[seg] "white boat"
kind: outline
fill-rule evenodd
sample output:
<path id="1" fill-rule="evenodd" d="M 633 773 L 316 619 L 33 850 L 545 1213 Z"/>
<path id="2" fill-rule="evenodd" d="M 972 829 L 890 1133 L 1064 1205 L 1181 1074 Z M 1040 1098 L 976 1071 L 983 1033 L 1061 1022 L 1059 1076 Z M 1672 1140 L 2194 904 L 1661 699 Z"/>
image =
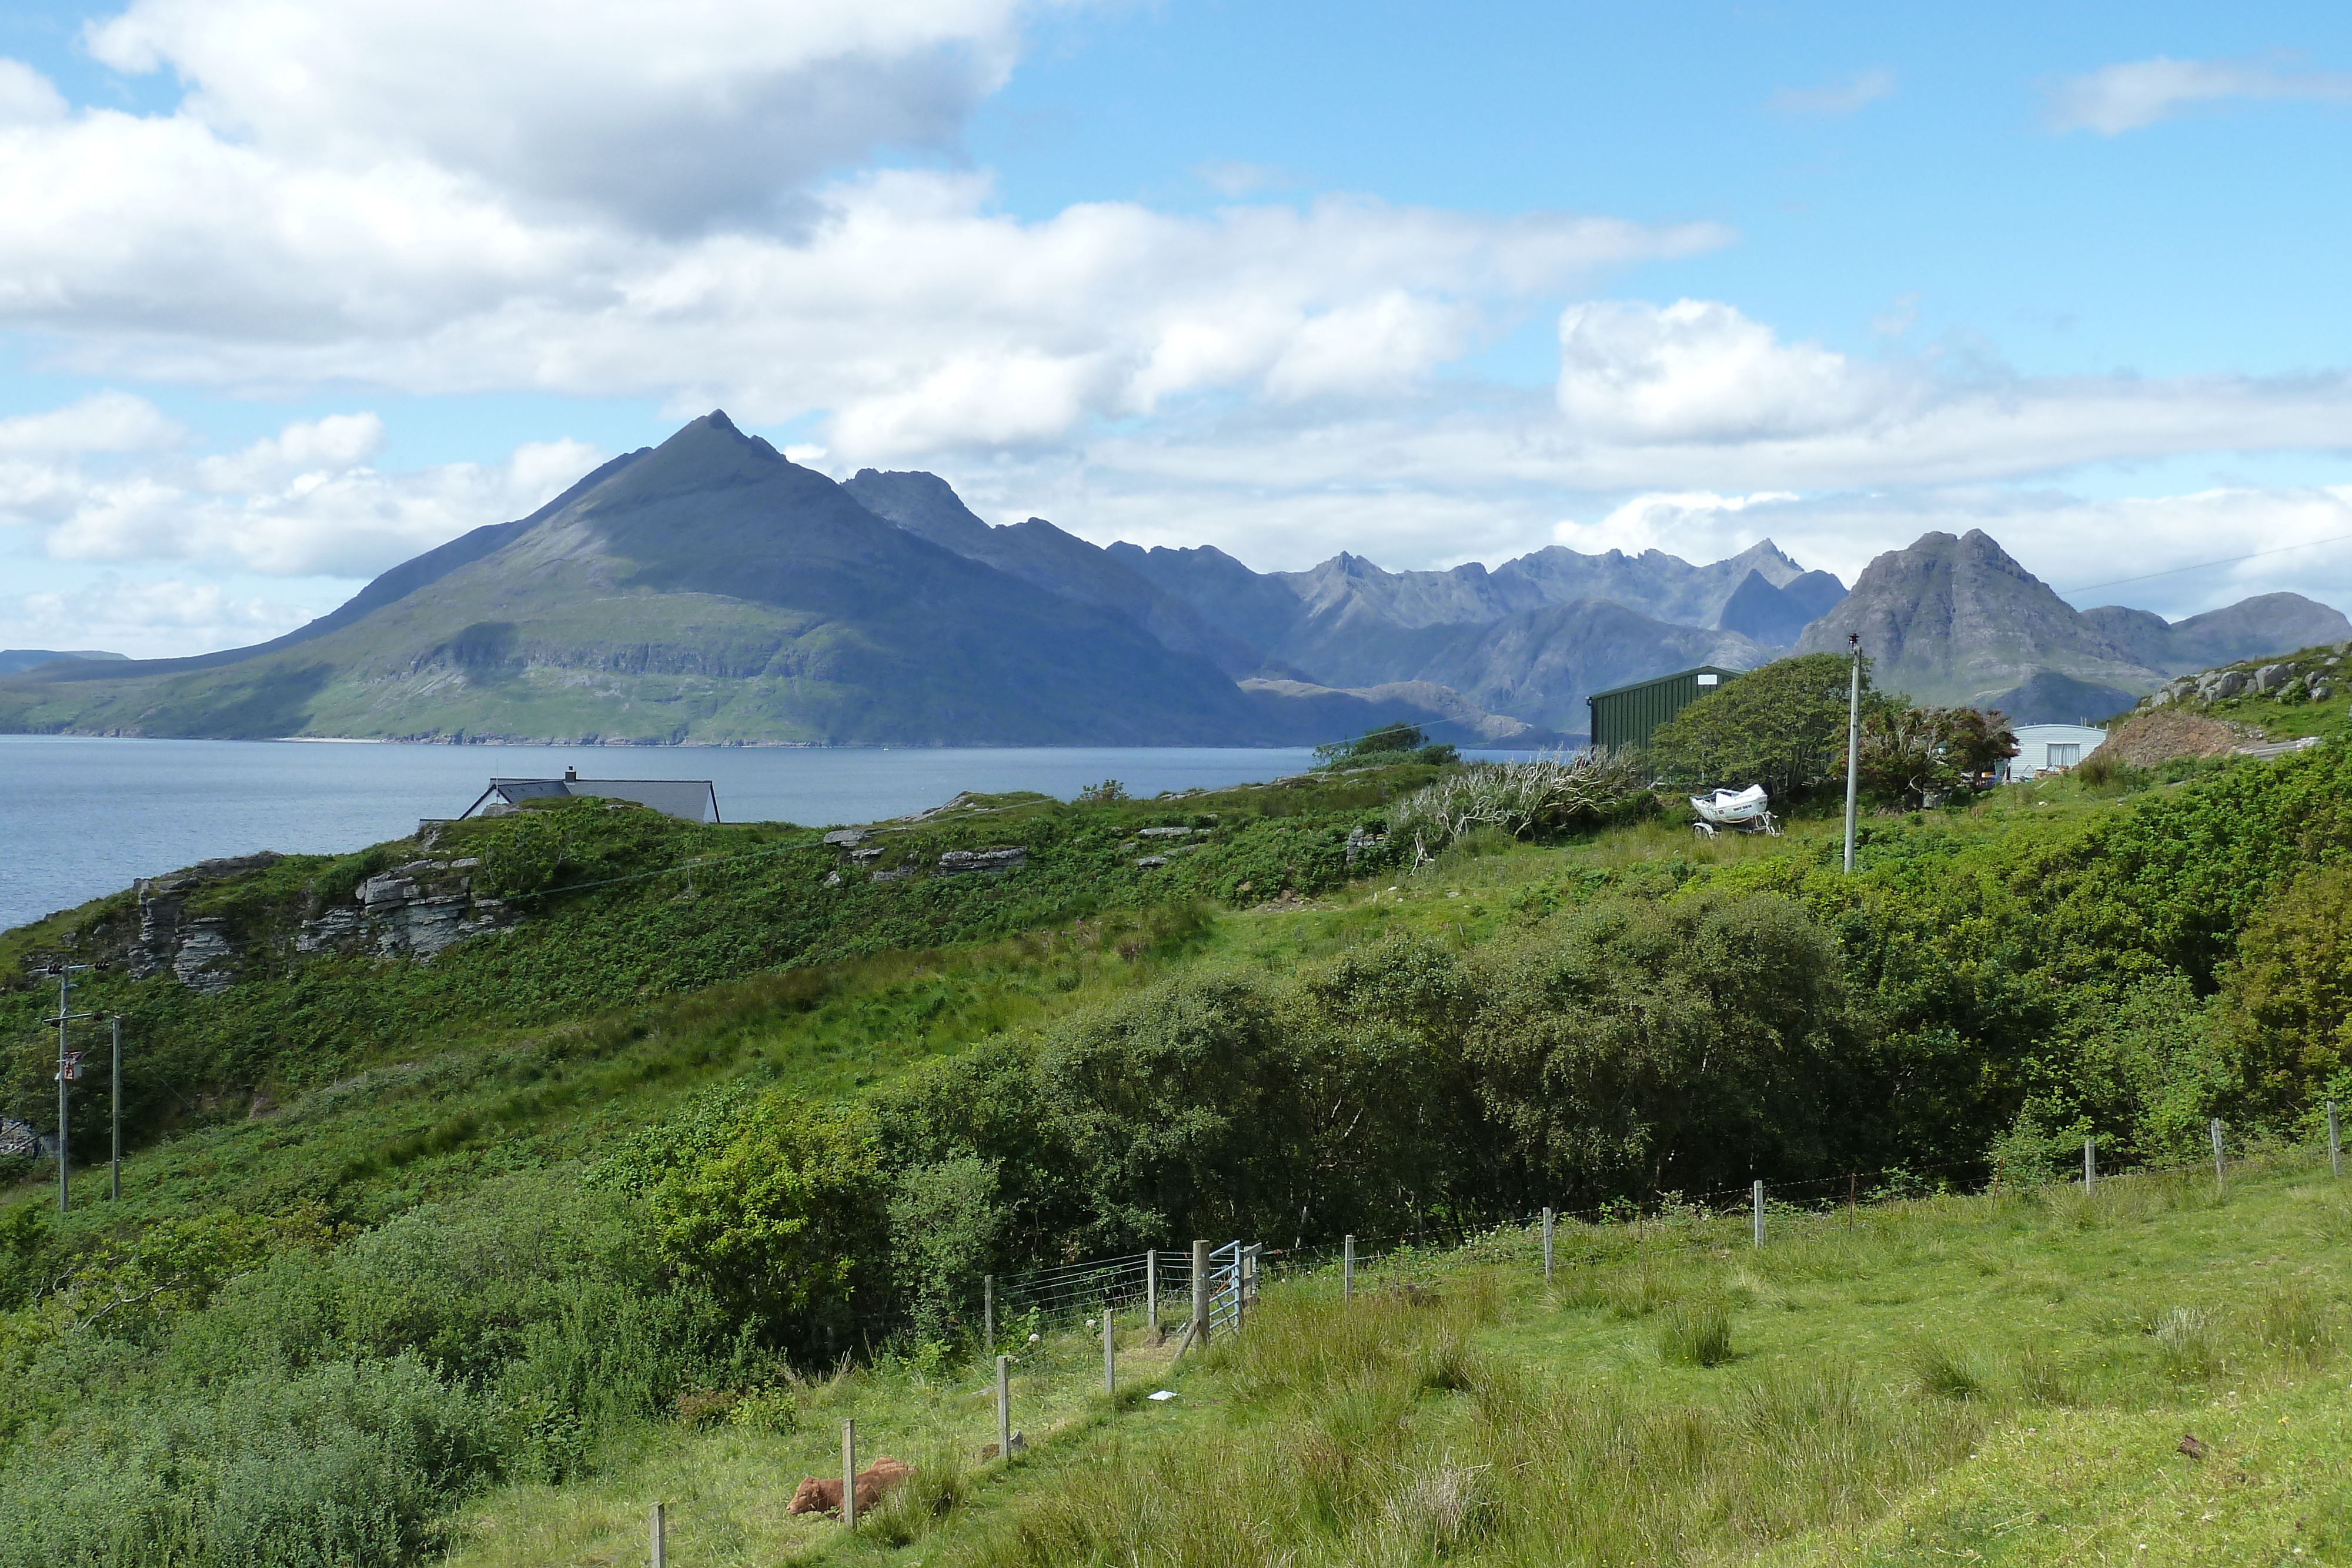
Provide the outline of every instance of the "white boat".
<path id="1" fill-rule="evenodd" d="M 1769 795 L 1764 786 L 1758 784 L 1738 791 L 1719 789 L 1709 795 L 1689 797 L 1692 806 L 1702 820 L 1694 826 L 1703 835 L 1713 836 L 1718 827 L 1778 836 L 1777 821 L 1769 810 Z"/>

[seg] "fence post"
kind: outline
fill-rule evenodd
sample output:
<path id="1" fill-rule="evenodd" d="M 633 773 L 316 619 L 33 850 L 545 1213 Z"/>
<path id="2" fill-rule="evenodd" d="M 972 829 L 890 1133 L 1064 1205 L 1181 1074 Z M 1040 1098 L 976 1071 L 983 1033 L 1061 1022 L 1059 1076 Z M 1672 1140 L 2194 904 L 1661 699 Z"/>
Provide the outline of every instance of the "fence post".
<path id="1" fill-rule="evenodd" d="M 2083 1155 L 2084 1185 L 2086 1195 L 2095 1190 L 2096 1180 L 2095 1141 L 2087 1135 L 2084 1139 Z"/>
<path id="2" fill-rule="evenodd" d="M 1555 1210 L 1548 1206 L 1542 1211 L 1542 1258 L 1544 1281 L 1548 1287 L 1552 1284 L 1554 1278 L 1554 1239 Z"/>
<path id="3" fill-rule="evenodd" d="M 1345 1237 L 1343 1241 L 1342 1295 L 1343 1302 L 1350 1300 L 1352 1296 L 1352 1287 L 1355 1266 L 1355 1237 L 1350 1233 Z"/>
<path id="4" fill-rule="evenodd" d="M 855 1489 L 856 1478 L 855 1421 L 851 1418 L 844 1420 L 842 1438 L 842 1466 L 843 1486 L 842 1518 L 845 1530 L 855 1530 L 856 1521 L 856 1502 Z"/>
<path id="5" fill-rule="evenodd" d="M 1209 1317 L 1210 1242 L 1197 1239 L 1192 1243 L 1192 1323 L 1191 1332 L 1197 1344 L 1205 1348 L 1210 1337 Z"/>
<path id="6" fill-rule="evenodd" d="M 997 1449 L 999 1458 L 1009 1461 L 1011 1436 L 1009 1400 L 1009 1356 L 999 1354 L 996 1358 L 996 1407 L 998 1437 Z"/>
<path id="7" fill-rule="evenodd" d="M 2337 1103 L 2331 1100 L 2326 1104 L 2329 1147 L 2332 1176 L 2340 1178 L 2342 1172 L 2342 1153 Z"/>
<path id="8" fill-rule="evenodd" d="M 1116 1354 L 1112 1312 L 1106 1306 L 1102 1321 L 1105 1385 L 1106 1396 L 1116 1398 Z"/>
<path id="9" fill-rule="evenodd" d="M 987 1349 L 993 1351 L 997 1345 L 993 1281 L 993 1274 L 988 1274 L 983 1279 L 983 1343 Z"/>
<path id="10" fill-rule="evenodd" d="M 1849 1227 L 1855 1225 L 1858 1207 L 1858 1173 L 1850 1173 L 1849 1181 Z"/>
<path id="11" fill-rule="evenodd" d="M 1752 1183 L 1751 1195 L 1753 1213 L 1753 1246 L 1760 1249 L 1765 1242 L 1765 1184 L 1759 1178 Z"/>
<path id="12" fill-rule="evenodd" d="M 1146 1255 L 1146 1343 L 1156 1343 L 1159 1338 L 1159 1319 L 1157 1259 L 1157 1249 L 1148 1249 Z"/>
<path id="13" fill-rule="evenodd" d="M 2213 1118 L 2210 1124 L 2210 1133 L 2213 1150 L 2217 1181 L 2217 1186 L 2225 1185 L 2226 1177 L 2223 1142 L 2223 1125 L 2220 1118 Z"/>
<path id="14" fill-rule="evenodd" d="M 650 1520 L 650 1545 L 652 1568 L 666 1568 L 666 1503 L 657 1501 L 652 1505 Z"/>

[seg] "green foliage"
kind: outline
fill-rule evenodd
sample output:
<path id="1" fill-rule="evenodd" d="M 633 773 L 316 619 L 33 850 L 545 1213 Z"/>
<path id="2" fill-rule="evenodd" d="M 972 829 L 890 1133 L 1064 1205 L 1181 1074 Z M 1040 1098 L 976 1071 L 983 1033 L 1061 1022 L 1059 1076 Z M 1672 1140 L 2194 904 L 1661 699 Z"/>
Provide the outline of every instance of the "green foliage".
<path id="1" fill-rule="evenodd" d="M 1498 946 L 1480 967 L 1482 1008 L 1466 1030 L 1465 1053 L 1477 1071 L 1477 1092 L 1506 1139 L 1496 1152 L 1542 1177 L 1543 1189 L 1597 1199 L 1622 1190 L 1712 1189 L 1748 1168 L 1820 1168 L 1834 1155 L 1853 1155 L 1863 1128 L 1843 1108 L 1867 1100 L 1875 1073 L 1847 1007 L 1843 966 L 1833 940 L 1794 903 L 1769 895 L 1602 901 L 1560 917 L 1551 929 Z"/>
<path id="2" fill-rule="evenodd" d="M 2256 911 L 2237 941 L 2236 956 L 2222 982 L 2252 1100 L 2268 1109 L 2294 1104 L 2352 1064 L 2352 865 L 2330 864 L 2303 875 Z"/>
<path id="3" fill-rule="evenodd" d="M 854 1342 L 857 1292 L 880 1272 L 887 1246 L 889 1196 L 871 1123 L 857 1113 L 814 1108 L 779 1093 L 751 1105 L 733 1136 L 712 1158 L 675 1169 L 652 1193 L 651 1214 L 661 1254 L 690 1279 L 703 1283 L 743 1317 L 802 1349 L 835 1348 Z"/>
<path id="4" fill-rule="evenodd" d="M 2006 720 L 1971 707 L 1921 707 L 1874 705 L 1864 720 L 1858 760 L 1860 781 L 1875 795 L 1916 808 L 1929 799 L 1968 789 L 2019 750 Z"/>
<path id="5" fill-rule="evenodd" d="M 1407 760 L 1428 766 L 1442 767 L 1458 762 L 1458 748 L 1450 743 L 1432 743 L 1424 731 L 1411 724 L 1397 722 L 1345 740 L 1319 745 L 1315 751 L 1318 770 L 1335 770 L 1375 767 Z"/>
<path id="6" fill-rule="evenodd" d="M 1730 1313 L 1727 1303 L 1719 1295 L 1705 1294 L 1680 1301 L 1662 1312 L 1658 1331 L 1659 1354 L 1668 1364 L 1701 1367 L 1717 1367 L 1733 1359 Z"/>
<path id="7" fill-rule="evenodd" d="M 1517 838 L 1591 830 L 1639 812 L 1652 804 L 1638 758 L 1588 751 L 1570 757 L 1544 758 L 1527 762 L 1477 764 L 1446 775 L 1402 801 L 1390 817 L 1390 831 L 1443 848 L 1480 828 L 1493 828 Z"/>
<path id="8" fill-rule="evenodd" d="M 1744 786 L 1760 782 L 1779 800 L 1798 796 L 1843 771 L 1853 661 L 1844 655 L 1821 653 L 1780 660 L 1741 675 L 1695 702 L 1654 733 L 1648 757 L 1659 775 L 1688 786 Z M 1902 706 L 1870 686 L 1870 661 L 1863 660 L 1862 683 L 1865 715 L 1881 715 Z"/>

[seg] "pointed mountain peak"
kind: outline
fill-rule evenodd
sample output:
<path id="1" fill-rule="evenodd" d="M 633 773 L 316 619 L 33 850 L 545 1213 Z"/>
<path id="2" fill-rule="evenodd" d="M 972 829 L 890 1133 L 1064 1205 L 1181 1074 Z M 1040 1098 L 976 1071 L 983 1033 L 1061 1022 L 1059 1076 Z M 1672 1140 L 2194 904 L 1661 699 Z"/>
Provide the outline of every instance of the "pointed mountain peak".
<path id="1" fill-rule="evenodd" d="M 860 469 L 844 487 L 861 506 L 901 528 L 960 554 L 971 555 L 988 550 L 991 527 L 972 513 L 945 479 L 925 471 L 884 471 L 869 468 Z"/>

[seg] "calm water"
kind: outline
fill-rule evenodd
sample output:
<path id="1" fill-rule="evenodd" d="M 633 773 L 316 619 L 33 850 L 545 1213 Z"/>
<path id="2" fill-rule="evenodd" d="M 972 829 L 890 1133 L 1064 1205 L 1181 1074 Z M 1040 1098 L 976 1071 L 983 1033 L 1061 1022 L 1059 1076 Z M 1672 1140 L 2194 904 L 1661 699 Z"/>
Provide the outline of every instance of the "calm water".
<path id="1" fill-rule="evenodd" d="M 0 928 L 9 927 L 203 859 L 256 852 L 342 852 L 413 831 L 419 818 L 456 816 L 476 800 L 490 776 L 559 777 L 568 765 L 588 778 L 711 778 L 724 819 L 826 824 L 885 820 L 940 804 L 961 791 L 1037 790 L 1067 799 L 1089 782 L 1116 778 L 1134 795 L 1264 779 L 1303 770 L 1312 760 L 1307 749 L 1233 748 L 822 749 L 640 749 L 144 740 L 0 735 Z"/>

